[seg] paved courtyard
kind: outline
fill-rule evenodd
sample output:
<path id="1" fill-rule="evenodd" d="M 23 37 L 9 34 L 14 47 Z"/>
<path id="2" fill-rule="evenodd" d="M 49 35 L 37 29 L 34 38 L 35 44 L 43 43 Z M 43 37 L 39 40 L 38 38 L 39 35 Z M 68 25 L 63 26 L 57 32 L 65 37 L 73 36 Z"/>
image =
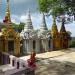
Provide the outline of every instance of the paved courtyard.
<path id="1" fill-rule="evenodd" d="M 37 60 L 36 63 L 37 65 L 35 75 L 75 75 L 75 48 L 68 48 L 70 49 L 65 49 L 57 51 L 48 52 L 39 54 L 36 55 Z M 30 54 L 29 56 L 25 56 L 19 58 L 25 60 L 26 60 L 30 58 Z"/>
<path id="2" fill-rule="evenodd" d="M 56 51 L 49 53 L 51 54 L 48 53 L 44 55 L 41 55 L 41 58 L 40 56 L 36 57 L 38 58 L 37 62 L 36 75 L 75 75 L 75 48 L 71 48 L 71 49 L 64 50 L 60 51 L 62 50 L 58 51 Z"/>

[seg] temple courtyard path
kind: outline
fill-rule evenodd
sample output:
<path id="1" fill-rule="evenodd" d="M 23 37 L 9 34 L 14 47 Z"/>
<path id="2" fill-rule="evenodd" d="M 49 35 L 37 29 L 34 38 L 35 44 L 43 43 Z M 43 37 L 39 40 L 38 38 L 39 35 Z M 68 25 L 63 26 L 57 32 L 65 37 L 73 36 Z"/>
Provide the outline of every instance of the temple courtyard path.
<path id="1" fill-rule="evenodd" d="M 75 64 L 75 48 L 68 48 L 70 49 L 65 49 L 56 51 L 46 52 L 44 53 L 36 54 L 36 59 L 41 59 L 39 60 L 43 59 L 46 60 L 47 59 L 61 61 L 67 61 L 74 62 Z M 23 56 L 19 58 L 25 60 L 26 60 L 30 58 L 30 55 L 26 56 Z"/>
<path id="2" fill-rule="evenodd" d="M 36 68 L 35 75 L 75 75 L 75 48 L 68 48 L 70 49 L 66 49 L 57 51 L 48 52 L 39 54 L 36 55 L 37 60 L 36 63 L 37 67 Z M 20 58 L 26 60 L 29 59 L 30 56 L 23 56 L 25 57 L 22 57 Z"/>
<path id="3" fill-rule="evenodd" d="M 75 75 L 75 48 L 69 48 L 71 49 L 57 51 L 53 51 L 53 52 L 41 55 L 42 54 L 38 55 L 37 54 L 38 61 L 37 59 L 37 64 L 36 73 L 35 71 L 36 75 Z"/>

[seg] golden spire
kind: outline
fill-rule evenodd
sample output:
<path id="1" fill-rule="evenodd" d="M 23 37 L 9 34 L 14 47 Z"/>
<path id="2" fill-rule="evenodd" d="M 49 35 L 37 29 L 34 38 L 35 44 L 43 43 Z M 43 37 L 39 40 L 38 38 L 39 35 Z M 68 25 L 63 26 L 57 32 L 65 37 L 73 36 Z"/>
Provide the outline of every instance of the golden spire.
<path id="1" fill-rule="evenodd" d="M 58 36 L 58 31 L 56 23 L 56 19 L 57 18 L 53 17 L 53 23 L 51 32 L 52 36 L 53 37 Z"/>
<path id="2" fill-rule="evenodd" d="M 9 0 L 7 0 L 6 3 L 6 8 L 5 15 L 5 19 L 2 21 L 5 23 L 11 23 L 10 12 L 9 4 Z"/>

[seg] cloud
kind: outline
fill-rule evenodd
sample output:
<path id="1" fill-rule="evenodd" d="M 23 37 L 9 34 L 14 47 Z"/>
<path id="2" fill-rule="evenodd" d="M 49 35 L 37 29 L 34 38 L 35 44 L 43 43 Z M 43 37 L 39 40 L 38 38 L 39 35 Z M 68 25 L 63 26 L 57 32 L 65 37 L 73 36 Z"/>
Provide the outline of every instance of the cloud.
<path id="1" fill-rule="evenodd" d="M 11 19 L 13 23 L 15 23 L 19 24 L 20 23 L 19 16 L 15 15 L 11 15 Z"/>
<path id="2" fill-rule="evenodd" d="M 71 35 L 75 37 L 75 20 L 73 23 L 65 25 L 67 31 L 69 31 L 73 34 Z"/>
<path id="3" fill-rule="evenodd" d="M 34 27 L 34 29 L 39 29 L 41 25 L 42 21 L 42 14 L 36 13 L 32 13 L 31 16 L 32 23 Z M 50 28 L 51 30 L 52 22 L 52 16 L 47 17 L 45 18 L 46 20 L 46 24 L 49 30 Z M 27 18 L 27 15 L 23 15 L 20 17 L 20 21 L 25 23 Z"/>
<path id="4" fill-rule="evenodd" d="M 42 15 L 38 13 L 33 13 L 35 14 L 31 13 L 31 17 L 32 23 L 34 27 L 34 29 L 39 29 L 41 25 L 42 19 Z M 26 16 L 25 14 L 20 16 L 16 15 L 12 15 L 11 18 L 12 18 L 12 22 L 17 23 L 23 22 L 26 23 L 27 15 Z M 47 22 L 51 19 L 46 18 Z M 49 18 L 50 18 L 50 17 L 49 16 Z M 49 25 L 49 27 L 50 27 L 50 26 Z"/>
<path id="5" fill-rule="evenodd" d="M 46 16 L 46 22 L 48 29 L 51 29 L 53 20 L 52 21 L 52 16 L 48 16 L 47 18 Z"/>
<path id="6" fill-rule="evenodd" d="M 40 25 L 41 19 L 41 15 L 39 13 L 39 15 L 35 13 L 36 14 L 32 14 L 31 17 L 32 23 L 34 27 L 34 29 L 38 29 Z M 27 15 L 23 15 L 20 17 L 20 21 L 25 23 L 27 18 Z"/>
<path id="7" fill-rule="evenodd" d="M 26 15 L 22 15 L 20 18 L 20 21 L 25 23 L 25 22 L 27 18 L 27 16 Z"/>
<path id="8" fill-rule="evenodd" d="M 42 15 L 35 13 L 33 14 L 32 12 L 31 17 L 32 23 L 34 27 L 34 29 L 36 29 L 40 28 Z M 22 22 L 26 23 L 27 15 L 20 15 L 22 16 L 14 15 L 15 14 L 11 15 L 12 22 L 19 24 L 21 22 Z"/>

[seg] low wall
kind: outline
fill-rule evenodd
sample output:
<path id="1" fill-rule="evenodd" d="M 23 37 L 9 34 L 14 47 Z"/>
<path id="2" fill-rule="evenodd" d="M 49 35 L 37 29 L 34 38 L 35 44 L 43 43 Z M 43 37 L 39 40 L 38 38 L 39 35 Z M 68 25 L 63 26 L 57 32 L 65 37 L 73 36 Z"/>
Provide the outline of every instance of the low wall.
<path id="1" fill-rule="evenodd" d="M 16 57 L 11 55 L 9 57 L 10 58 L 10 64 L 7 65 L 5 65 L 5 67 L 2 68 L 1 70 L 2 70 L 0 73 L 0 75 L 35 75 L 35 71 L 34 71 L 34 68 L 30 68 L 30 67 L 28 67 L 28 64 L 27 61 L 25 61 Z M 4 68 L 6 67 L 7 69 Z M 8 68 L 8 66 L 10 67 Z M 10 66 L 9 65 L 10 65 Z M 10 69 L 9 69 L 10 68 Z M 4 70 L 3 70 L 4 69 Z"/>

